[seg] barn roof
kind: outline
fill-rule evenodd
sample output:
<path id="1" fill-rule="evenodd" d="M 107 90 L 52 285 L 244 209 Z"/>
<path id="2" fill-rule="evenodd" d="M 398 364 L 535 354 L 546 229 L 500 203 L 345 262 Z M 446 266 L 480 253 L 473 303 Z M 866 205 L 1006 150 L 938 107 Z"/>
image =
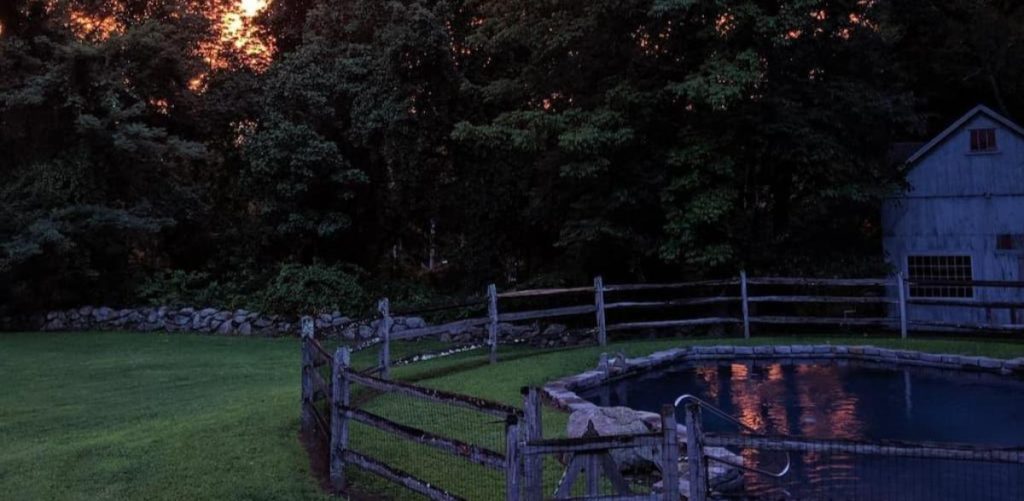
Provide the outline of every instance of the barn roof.
<path id="1" fill-rule="evenodd" d="M 918 150 L 907 159 L 907 164 L 913 164 L 918 160 L 922 158 L 975 117 L 980 114 L 984 114 L 1024 138 L 1024 128 L 986 106 L 982 105 L 978 105 L 951 125 L 941 133 Z"/>

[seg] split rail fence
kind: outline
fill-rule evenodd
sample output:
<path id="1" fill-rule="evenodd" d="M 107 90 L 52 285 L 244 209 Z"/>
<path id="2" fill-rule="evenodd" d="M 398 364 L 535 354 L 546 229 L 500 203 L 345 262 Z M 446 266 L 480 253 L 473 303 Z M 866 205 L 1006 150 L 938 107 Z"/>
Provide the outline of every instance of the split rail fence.
<path id="1" fill-rule="evenodd" d="M 783 452 L 821 463 L 815 471 L 832 472 L 809 487 L 806 477 L 779 477 L 779 487 L 799 486 L 812 498 L 889 499 L 1016 499 L 1024 489 L 1024 448 L 1001 448 L 921 442 L 863 441 L 705 432 L 700 401 L 694 399 L 684 404 L 685 429 L 676 428 L 676 407 L 667 404 L 661 410 L 660 431 L 601 437 L 592 428 L 578 438 L 545 438 L 539 389 L 524 387 L 522 409 L 481 399 L 381 378 L 353 370 L 348 347 L 338 348 L 328 360 L 309 326 L 303 338 L 303 424 L 328 444 L 330 483 L 337 492 L 345 492 L 355 471 L 378 477 L 399 489 L 435 500 L 454 501 L 463 499 L 556 500 L 678 501 L 681 494 L 691 501 L 702 501 L 737 492 L 718 492 L 709 475 L 711 463 L 719 462 L 746 472 L 746 483 L 741 489 L 761 488 L 751 480 L 758 470 L 746 460 Z M 622 465 L 615 463 L 615 451 L 648 450 L 656 471 L 644 478 L 624 477 Z M 711 446 L 740 452 L 732 458 L 743 458 L 742 464 L 730 463 L 719 454 L 706 453 Z M 872 474 L 851 474 L 851 457 L 859 463 L 876 461 Z M 331 375 L 325 382 L 310 374 L 329 366 Z M 498 427 L 495 433 L 478 433 L 481 427 Z M 422 454 L 423 448 L 437 452 L 437 457 Z M 320 411 L 321 403 L 327 404 L 327 416 Z M 456 416 L 455 420 L 438 419 L 444 415 Z"/>
<path id="2" fill-rule="evenodd" d="M 390 347 L 392 341 L 404 341 L 485 327 L 491 363 L 497 360 L 502 324 L 548 319 L 592 316 L 596 344 L 607 345 L 609 332 L 732 325 L 741 328 L 744 338 L 750 338 L 752 326 L 864 327 L 896 331 L 905 339 L 911 331 L 1024 332 L 1024 323 L 1017 323 L 1018 311 L 1024 311 L 1024 302 L 967 300 L 952 298 L 912 298 L 911 287 L 961 287 L 1024 290 L 1024 282 L 908 280 L 900 274 L 889 278 L 831 279 L 781 277 L 749 277 L 742 271 L 737 278 L 671 283 L 605 284 L 602 277 L 595 277 L 592 286 L 524 290 L 499 292 L 494 284 L 487 286 L 486 299 L 410 312 L 417 313 L 486 305 L 486 315 L 395 332 L 389 299 L 379 301 L 380 364 L 373 371 L 388 379 L 392 362 Z M 1009 311 L 1010 323 L 976 323 L 912 320 L 909 314 L 912 307 L 936 307 L 1002 309 Z M 801 309 L 846 306 L 842 316 L 794 314 L 780 315 L 757 314 L 756 310 L 780 306 Z M 714 309 L 718 314 L 653 319 L 646 316 L 653 311 L 666 311 L 686 307 L 702 307 Z M 585 303 L 516 311 L 515 301 L 578 301 L 584 295 L 594 298 Z M 609 321 L 609 314 L 629 316 L 621 321 Z M 859 314 L 861 308 L 871 310 L 870 316 Z M 651 293 L 660 294 L 659 298 L 639 297 Z"/>

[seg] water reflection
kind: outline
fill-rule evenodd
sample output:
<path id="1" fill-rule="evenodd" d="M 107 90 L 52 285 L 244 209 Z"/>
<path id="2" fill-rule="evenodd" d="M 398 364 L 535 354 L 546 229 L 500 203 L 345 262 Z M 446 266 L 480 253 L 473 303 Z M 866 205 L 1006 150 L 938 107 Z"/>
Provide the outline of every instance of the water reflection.
<path id="1" fill-rule="evenodd" d="M 683 393 L 695 394 L 765 434 L 858 440 L 901 440 L 963 443 L 1024 447 L 1024 382 L 989 374 L 923 369 L 897 369 L 875 364 L 816 361 L 747 361 L 695 366 L 685 365 L 624 380 L 586 392 L 582 396 L 602 405 L 624 405 L 653 412 Z M 793 455 L 793 473 L 781 482 L 748 474 L 741 498 L 768 499 L 964 499 L 972 501 L 987 499 L 1024 499 L 1024 466 L 1014 465 L 878 457 L 822 452 Z M 776 471 L 784 459 L 779 453 L 738 449 L 748 465 Z M 710 431 L 733 433 L 736 427 L 707 416 L 704 426 Z"/>

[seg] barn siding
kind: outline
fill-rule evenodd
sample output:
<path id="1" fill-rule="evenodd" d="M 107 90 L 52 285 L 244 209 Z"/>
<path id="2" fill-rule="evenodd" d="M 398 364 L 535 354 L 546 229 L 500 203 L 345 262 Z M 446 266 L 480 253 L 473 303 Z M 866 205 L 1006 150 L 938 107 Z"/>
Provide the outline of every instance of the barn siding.
<path id="1" fill-rule="evenodd" d="M 906 256 L 911 255 L 971 255 L 975 280 L 1006 280 L 1023 281 L 1024 253 L 997 250 L 997 236 L 1001 234 L 1024 234 L 1024 138 L 982 113 L 976 116 L 917 162 L 908 176 L 909 190 L 901 197 L 887 201 L 882 208 L 883 242 L 886 258 L 894 269 L 906 272 Z M 957 308 L 912 306 L 909 312 L 911 320 L 1012 323 L 1009 313 L 1006 309 L 990 311 L 980 308 Z M 974 128 L 996 128 L 999 152 L 990 154 L 970 154 L 969 149 L 970 132 Z M 1024 300 L 1024 290 L 980 289 L 975 290 L 975 301 Z M 1022 311 L 1016 320 L 1024 320 Z"/>

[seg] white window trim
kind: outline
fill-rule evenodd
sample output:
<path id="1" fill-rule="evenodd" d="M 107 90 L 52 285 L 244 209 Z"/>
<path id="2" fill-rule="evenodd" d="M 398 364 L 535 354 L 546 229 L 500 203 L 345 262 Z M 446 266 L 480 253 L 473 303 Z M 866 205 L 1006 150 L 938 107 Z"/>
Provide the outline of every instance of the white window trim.
<path id="1" fill-rule="evenodd" d="M 912 281 L 909 270 L 909 257 L 961 257 L 965 256 L 969 258 L 970 262 L 972 281 L 976 281 L 976 261 L 973 254 L 968 252 L 940 251 L 909 251 L 904 255 L 903 264 L 903 269 L 904 275 L 907 279 Z M 907 286 L 907 300 L 920 299 L 928 300 L 931 299 L 938 299 L 953 302 L 960 302 L 967 303 L 980 301 L 978 292 L 979 288 L 971 286 L 972 292 L 972 297 L 966 298 L 950 297 L 916 296 L 911 294 L 912 287 Z"/>

